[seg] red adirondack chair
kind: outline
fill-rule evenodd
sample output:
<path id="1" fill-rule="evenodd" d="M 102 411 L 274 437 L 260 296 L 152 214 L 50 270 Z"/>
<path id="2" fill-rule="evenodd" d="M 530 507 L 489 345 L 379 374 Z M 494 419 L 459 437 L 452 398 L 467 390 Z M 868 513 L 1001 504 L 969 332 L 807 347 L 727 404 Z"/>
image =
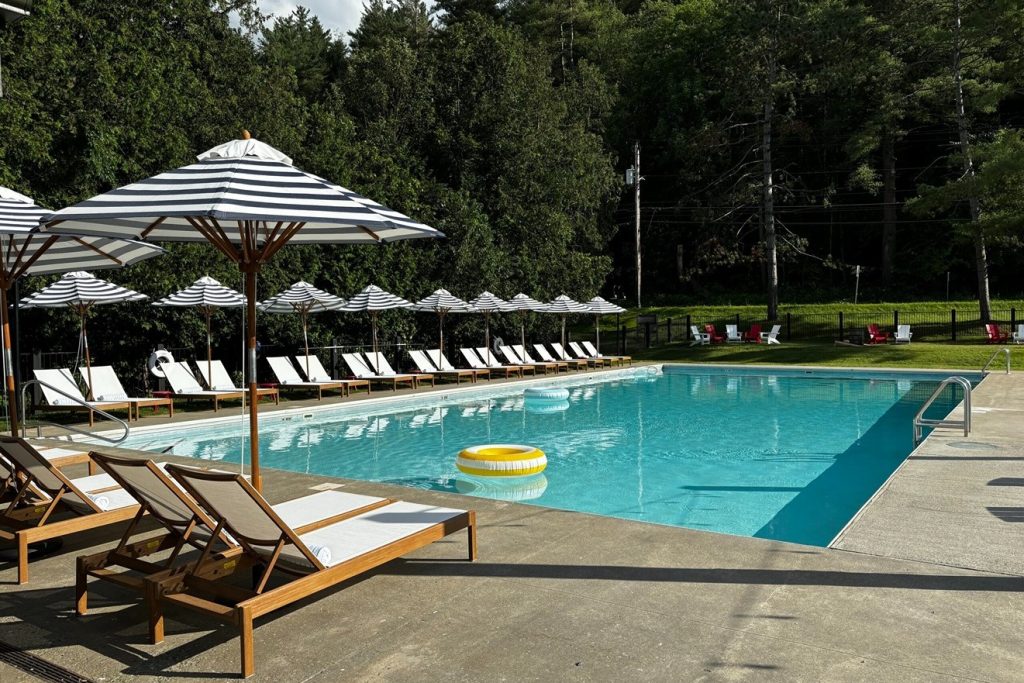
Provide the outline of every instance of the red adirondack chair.
<path id="1" fill-rule="evenodd" d="M 986 324 L 986 332 L 987 336 L 986 343 L 992 344 L 1005 343 L 1009 341 L 1010 335 L 1009 333 L 1003 333 L 997 324 L 990 324 Z"/>
<path id="2" fill-rule="evenodd" d="M 759 324 L 752 324 L 749 330 L 742 335 L 742 339 L 744 342 L 761 343 L 761 328 Z"/>
<path id="3" fill-rule="evenodd" d="M 867 327 L 867 343 L 871 344 L 886 343 L 888 339 L 888 335 L 881 331 L 880 330 L 878 324 L 869 324 Z"/>
<path id="4" fill-rule="evenodd" d="M 717 333 L 713 324 L 707 324 L 704 328 L 706 333 L 708 334 L 712 343 L 724 343 L 726 339 L 724 335 Z"/>

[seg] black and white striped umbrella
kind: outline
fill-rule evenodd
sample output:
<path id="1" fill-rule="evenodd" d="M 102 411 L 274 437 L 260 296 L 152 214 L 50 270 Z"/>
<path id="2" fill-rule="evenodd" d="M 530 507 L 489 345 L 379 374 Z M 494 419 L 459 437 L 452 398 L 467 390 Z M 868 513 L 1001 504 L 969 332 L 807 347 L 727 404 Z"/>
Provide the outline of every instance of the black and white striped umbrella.
<path id="1" fill-rule="evenodd" d="M 304 281 L 299 281 L 276 296 L 259 304 L 259 310 L 271 313 L 298 313 L 302 323 L 305 348 L 306 370 L 307 378 L 309 374 L 308 317 L 310 313 L 339 310 L 345 306 L 345 300 L 319 289 Z"/>
<path id="2" fill-rule="evenodd" d="M 485 291 L 468 303 L 476 310 L 484 316 L 485 324 L 485 348 L 490 348 L 489 327 L 490 316 L 494 313 L 499 312 L 505 312 L 514 310 L 509 303 L 488 291 Z"/>
<path id="3" fill-rule="evenodd" d="M 525 325 L 526 317 L 529 312 L 546 312 L 548 308 L 547 304 L 538 301 L 528 296 L 524 293 L 519 293 L 512 298 L 507 302 L 511 310 L 519 313 L 521 328 L 521 343 L 524 349 L 526 348 L 525 335 Z"/>
<path id="4" fill-rule="evenodd" d="M 188 287 L 156 301 L 152 305 L 158 307 L 198 307 L 204 316 L 206 325 L 207 354 L 208 370 L 207 377 L 212 378 L 212 342 L 211 319 L 215 308 L 240 307 L 245 306 L 245 298 L 238 292 L 223 285 L 215 279 L 205 275 Z"/>
<path id="5" fill-rule="evenodd" d="M 10 421 L 13 432 L 17 431 L 16 391 L 10 345 L 11 338 L 7 309 L 7 298 L 10 289 L 21 276 L 61 273 L 76 270 L 96 270 L 122 267 L 164 253 L 158 246 L 134 241 L 88 236 L 67 237 L 40 232 L 40 224 L 51 216 L 52 212 L 38 205 L 28 197 L 5 187 L 0 187 L 0 318 L 2 318 L 4 359 Z"/>
<path id="6" fill-rule="evenodd" d="M 289 242 L 301 244 L 375 244 L 397 240 L 444 237 L 440 231 L 312 174 L 294 168 L 289 157 L 243 132 L 243 137 L 199 154 L 198 162 L 96 196 L 56 212 L 45 226 L 48 231 L 64 234 L 132 237 L 153 241 L 208 241 L 237 264 L 245 276 L 247 303 L 247 363 L 250 394 L 256 396 L 256 275 L 262 264 Z M 260 491 L 258 413 L 257 402 L 249 401 L 250 449 L 253 485 Z"/>
<path id="7" fill-rule="evenodd" d="M 451 294 L 448 290 L 441 288 L 412 305 L 416 311 L 434 312 L 438 315 L 439 323 L 439 351 L 444 354 L 444 319 L 448 313 L 466 313 L 475 312 L 474 308 L 467 302 Z"/>
<path id="8" fill-rule="evenodd" d="M 603 315 L 624 313 L 626 309 L 608 301 L 598 295 L 585 303 L 595 317 L 596 347 L 600 353 L 600 317 Z"/>
<path id="9" fill-rule="evenodd" d="M 346 304 L 341 310 L 348 312 L 368 312 L 371 318 L 373 351 L 376 354 L 378 348 L 377 331 L 378 316 L 381 311 L 396 309 L 410 309 L 414 307 L 412 303 L 371 284 L 349 299 Z"/>
<path id="10" fill-rule="evenodd" d="M 86 320 L 89 312 L 95 305 L 140 301 L 148 298 L 148 296 L 95 277 L 90 273 L 82 271 L 69 272 L 52 284 L 22 299 L 21 304 L 24 308 L 43 308 L 70 307 L 80 317 L 80 342 L 84 350 L 89 388 L 89 398 L 92 399 L 91 361 L 87 337 Z"/>
<path id="11" fill-rule="evenodd" d="M 557 297 L 549 303 L 545 312 L 557 314 L 561 317 L 561 342 L 563 349 L 566 345 L 566 321 L 569 314 L 590 313 L 591 311 L 587 305 L 580 303 L 563 294 Z"/>

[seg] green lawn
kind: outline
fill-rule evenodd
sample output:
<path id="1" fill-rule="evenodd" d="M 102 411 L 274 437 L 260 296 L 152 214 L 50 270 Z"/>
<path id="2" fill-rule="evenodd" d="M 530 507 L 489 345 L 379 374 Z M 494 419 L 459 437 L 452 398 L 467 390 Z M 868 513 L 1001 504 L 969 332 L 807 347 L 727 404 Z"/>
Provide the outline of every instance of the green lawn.
<path id="1" fill-rule="evenodd" d="M 648 350 L 631 350 L 635 359 L 670 362 L 858 366 L 961 369 L 978 371 L 998 347 L 979 344 L 913 343 L 907 345 L 839 346 L 825 342 L 792 342 L 769 346 L 760 344 L 697 346 L 692 347 L 685 343 L 672 343 Z M 1024 346 L 1016 347 L 1010 344 L 1013 369 L 1024 370 Z M 1002 361 L 996 361 L 991 369 L 999 371 Z"/>

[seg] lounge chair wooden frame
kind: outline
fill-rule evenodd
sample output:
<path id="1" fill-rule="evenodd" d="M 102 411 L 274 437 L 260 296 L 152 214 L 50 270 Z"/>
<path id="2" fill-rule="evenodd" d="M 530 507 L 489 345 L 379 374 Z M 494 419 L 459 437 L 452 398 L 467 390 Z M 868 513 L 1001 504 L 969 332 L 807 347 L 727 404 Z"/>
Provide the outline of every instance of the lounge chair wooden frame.
<path id="1" fill-rule="evenodd" d="M 461 383 L 462 378 L 468 377 L 471 383 L 476 383 L 477 379 L 477 375 L 475 371 L 471 369 L 440 370 L 433 366 L 431 360 L 425 351 L 412 349 L 407 351 L 418 372 L 431 375 L 436 378 L 449 379 L 454 379 L 457 384 Z M 420 353 L 423 360 L 429 362 L 426 364 L 416 358 Z"/>
<path id="2" fill-rule="evenodd" d="M 0 436 L 0 445 L 15 444 L 23 448 L 57 479 L 59 486 L 52 488 L 40 482 L 13 457 L 7 456 L 18 472 L 20 481 L 15 495 L 0 514 L 0 540 L 13 541 L 17 547 L 18 584 L 23 584 L 29 581 L 28 558 L 28 548 L 30 544 L 133 519 L 139 510 L 138 504 L 105 511 L 101 509 L 54 465 L 38 454 L 32 446 L 19 437 Z M 74 495 L 87 507 L 87 511 L 82 511 L 64 503 L 62 499 L 69 494 Z M 59 511 L 66 511 L 76 515 L 65 519 L 54 520 Z M 45 492 L 50 498 L 42 499 L 33 497 L 34 490 Z"/>
<path id="3" fill-rule="evenodd" d="M 478 347 L 474 350 L 486 366 L 491 369 L 498 369 L 502 368 L 518 370 L 520 377 L 525 377 L 527 371 L 535 376 L 537 371 L 537 366 L 533 365 L 509 362 L 503 364 L 499 359 L 496 354 L 486 347 Z"/>
<path id="4" fill-rule="evenodd" d="M 291 365 L 291 360 L 286 356 L 279 356 L 266 359 L 277 381 L 278 389 L 305 391 L 315 391 L 318 400 L 323 401 L 323 390 L 339 390 L 341 397 L 347 397 L 349 393 L 349 382 L 344 380 L 335 380 L 322 382 L 318 381 L 302 381 L 300 377 L 298 381 L 286 381 L 280 372 L 284 367 L 276 367 L 270 360 L 279 361 L 283 364 Z"/>
<path id="5" fill-rule="evenodd" d="M 627 355 L 607 355 L 599 353 L 597 348 L 593 343 L 588 340 L 584 340 L 582 343 L 583 348 L 595 357 L 603 358 L 616 359 L 618 360 L 620 364 L 627 362 L 631 365 L 633 360 L 631 356 Z"/>
<path id="6" fill-rule="evenodd" d="M 499 365 L 495 367 L 487 365 L 485 361 L 479 356 L 475 349 L 468 347 L 460 348 L 460 352 L 473 369 L 486 369 L 492 373 L 497 372 L 504 372 L 505 378 L 507 379 L 513 376 L 523 377 L 523 368 L 520 366 L 511 366 Z"/>
<path id="7" fill-rule="evenodd" d="M 198 375 L 194 375 L 197 380 L 201 379 L 208 389 L 215 391 L 241 391 L 248 394 L 248 388 L 234 386 L 233 381 L 230 388 L 213 388 L 212 383 L 213 377 L 207 377 L 204 369 L 206 367 L 206 361 L 200 360 L 195 360 L 196 367 L 199 371 Z M 271 399 L 278 406 L 280 399 L 280 393 L 278 387 L 257 387 L 257 401 L 261 398 L 266 397 Z M 210 365 L 214 367 L 219 366 L 227 374 L 226 370 L 220 360 L 211 360 Z"/>
<path id="8" fill-rule="evenodd" d="M 253 626 L 256 619 L 323 591 L 351 578 L 463 529 L 468 529 L 468 560 L 473 561 L 477 556 L 475 511 L 470 510 L 328 568 L 324 566 L 299 538 L 301 534 L 339 522 L 355 515 L 351 512 L 325 519 L 301 529 L 292 529 L 281 520 L 261 495 L 240 475 L 203 472 L 171 465 L 167 470 L 217 522 L 216 533 L 226 530 L 242 549 L 242 556 L 225 560 L 209 554 L 210 543 L 193 570 L 149 580 L 156 598 L 151 616 L 154 634 L 163 632 L 163 604 L 174 604 L 239 627 L 242 677 L 249 677 L 255 672 Z M 189 482 L 189 477 L 214 481 L 234 481 L 281 530 L 279 539 L 251 539 L 238 532 Z M 299 574 L 278 562 L 283 548 L 293 544 L 313 567 L 309 572 Z M 251 591 L 218 580 L 242 570 L 248 571 L 255 566 L 263 571 Z M 278 569 L 294 578 L 283 585 L 268 587 L 268 579 Z M 274 545 L 274 551 L 268 559 L 253 550 L 251 543 L 264 547 Z M 373 507 L 382 507 L 395 501 L 387 501 Z"/>
<path id="9" fill-rule="evenodd" d="M 134 407 L 136 420 L 141 419 L 141 407 L 148 407 L 153 408 L 154 417 L 159 407 L 166 407 L 168 411 L 168 417 L 173 419 L 173 398 L 145 397 L 128 397 L 122 394 L 123 396 L 112 400 L 126 401 Z M 100 373 L 104 371 L 109 372 L 117 387 L 123 392 L 123 387 L 112 366 L 93 366 L 91 370 L 80 366 L 78 370 L 83 382 L 89 387 L 89 393 L 94 396 L 103 394 L 97 390 L 96 384 L 100 381 Z M 90 376 L 93 380 L 93 385 L 89 384 Z M 131 420 L 131 410 L 129 416 Z"/>

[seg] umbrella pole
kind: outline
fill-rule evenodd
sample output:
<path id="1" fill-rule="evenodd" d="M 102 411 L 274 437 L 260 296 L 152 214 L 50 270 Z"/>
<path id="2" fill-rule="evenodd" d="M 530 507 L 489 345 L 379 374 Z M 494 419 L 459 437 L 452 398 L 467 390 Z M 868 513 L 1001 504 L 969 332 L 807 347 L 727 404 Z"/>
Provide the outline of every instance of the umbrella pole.
<path id="1" fill-rule="evenodd" d="M 247 357 L 249 392 L 250 458 L 250 470 L 253 487 L 258 491 L 262 492 L 262 481 L 259 463 L 259 444 L 257 394 L 256 355 L 256 280 L 258 265 L 253 263 L 242 263 L 242 269 L 245 275 L 245 291 L 247 302 Z"/>
<path id="2" fill-rule="evenodd" d="M 445 314 L 443 311 L 439 311 L 439 355 L 441 356 L 445 355 L 444 350 L 444 318 Z"/>
<path id="3" fill-rule="evenodd" d="M 209 307 L 205 307 L 205 314 L 207 333 L 207 359 L 208 369 L 207 378 L 210 388 L 213 389 L 214 385 L 212 374 L 212 342 L 211 323 L 212 309 Z"/>
<path id="4" fill-rule="evenodd" d="M 561 346 L 565 349 L 566 339 L 566 320 L 567 316 L 562 314 L 561 319 Z"/>
<path id="5" fill-rule="evenodd" d="M 490 349 L 489 332 L 489 322 L 490 312 L 484 312 L 485 326 L 485 348 Z"/>
<path id="6" fill-rule="evenodd" d="M 373 360 L 376 367 L 378 345 L 377 336 L 377 311 L 371 311 L 372 341 L 373 352 L 374 356 Z"/>
<path id="7" fill-rule="evenodd" d="M 86 321 L 87 309 L 83 308 L 79 310 L 81 322 L 81 333 L 83 341 L 85 361 L 86 363 L 88 388 L 87 399 L 91 401 L 94 400 L 93 387 L 93 383 L 91 373 L 91 361 L 86 326 Z"/>
<path id="8" fill-rule="evenodd" d="M 599 355 L 601 354 L 600 337 L 600 315 L 595 315 L 596 348 Z"/>
<path id="9" fill-rule="evenodd" d="M 525 344 L 525 325 L 526 313 L 524 312 L 520 314 L 521 320 L 521 344 L 524 351 L 526 347 Z"/>
<path id="10" fill-rule="evenodd" d="M 307 330 L 308 318 L 308 312 L 301 310 L 300 315 L 302 320 L 305 352 L 305 371 L 307 380 L 310 380 L 309 361 L 309 357 L 308 334 Z"/>
<path id="11" fill-rule="evenodd" d="M 0 290 L 0 319 L 2 319 L 3 351 L 3 358 L 5 373 L 5 379 L 8 402 L 9 422 L 12 436 L 17 436 L 18 425 L 15 381 L 11 348 L 11 339 L 7 299 L 8 295 L 8 288 L 4 285 Z"/>

